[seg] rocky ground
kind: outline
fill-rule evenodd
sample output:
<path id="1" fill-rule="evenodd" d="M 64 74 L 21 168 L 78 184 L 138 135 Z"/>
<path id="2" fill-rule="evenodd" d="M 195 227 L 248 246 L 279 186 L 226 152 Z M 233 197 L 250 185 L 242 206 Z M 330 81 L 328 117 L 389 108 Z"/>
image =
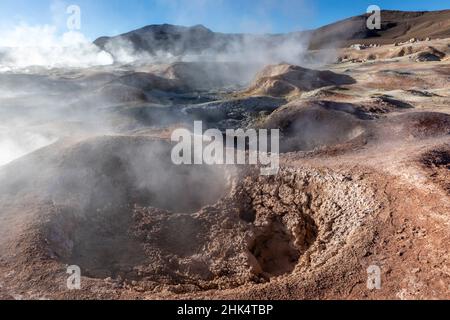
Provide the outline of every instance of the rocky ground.
<path id="1" fill-rule="evenodd" d="M 239 70 L 241 66 L 212 63 L 206 68 L 198 64 L 148 65 L 92 68 L 88 70 L 56 70 L 23 74 L 1 74 L 1 113 L 14 125 L 2 124 L 2 137 L 23 138 L 20 153 L 28 154 L 0 167 L 0 297 L 14 299 L 343 299 L 450 299 L 450 192 L 450 38 L 373 46 L 362 45 L 340 50 L 337 59 L 317 70 L 284 64 L 265 67 L 255 78 L 237 83 L 225 73 L 210 70 Z M 281 171 L 274 177 L 262 177 L 254 166 L 174 166 L 170 161 L 170 133 L 174 128 L 191 126 L 194 120 L 203 120 L 210 128 L 281 128 Z M 67 290 L 67 265 L 79 265 L 83 273 L 81 290 Z M 367 290 L 368 266 L 379 266 L 383 275 L 381 290 Z M 35 146 L 35 136 L 43 145 Z"/>

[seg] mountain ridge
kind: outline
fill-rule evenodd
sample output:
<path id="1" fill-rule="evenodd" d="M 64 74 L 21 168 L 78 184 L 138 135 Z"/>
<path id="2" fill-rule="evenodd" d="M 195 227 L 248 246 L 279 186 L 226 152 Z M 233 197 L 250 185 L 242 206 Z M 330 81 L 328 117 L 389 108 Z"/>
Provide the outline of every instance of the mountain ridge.
<path id="1" fill-rule="evenodd" d="M 398 42 L 407 41 L 412 38 L 421 38 L 434 37 L 445 38 L 450 37 L 450 9 L 437 11 L 408 11 L 386 10 L 381 12 L 382 24 L 381 30 L 369 30 L 366 26 L 366 21 L 369 14 L 363 14 L 335 22 L 313 30 L 297 31 L 287 33 L 271 34 L 225 33 L 215 32 L 201 24 L 190 27 L 167 24 L 155 25 L 150 25 L 112 37 L 100 37 L 93 42 L 103 50 L 110 51 L 108 47 L 116 41 L 126 41 L 131 44 L 135 51 L 156 54 L 159 50 L 176 55 L 189 54 L 198 54 L 211 49 L 222 51 L 234 44 L 241 44 L 250 41 L 267 42 L 268 47 L 283 41 L 308 41 L 308 48 L 312 50 L 330 47 L 345 47 L 356 43 L 369 44 L 392 44 Z"/>

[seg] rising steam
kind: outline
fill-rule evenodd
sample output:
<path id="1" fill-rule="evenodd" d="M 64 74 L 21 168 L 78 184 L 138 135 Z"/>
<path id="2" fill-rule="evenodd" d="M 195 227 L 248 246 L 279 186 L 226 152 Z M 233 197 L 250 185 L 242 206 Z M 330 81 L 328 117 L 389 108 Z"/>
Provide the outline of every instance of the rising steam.
<path id="1" fill-rule="evenodd" d="M 124 94 L 122 90 L 128 90 L 126 95 L 136 95 L 144 99 L 149 88 L 130 89 L 127 83 L 116 81 L 122 71 L 133 72 L 144 66 L 146 72 L 156 69 L 154 65 L 166 65 L 176 62 L 197 63 L 188 76 L 200 80 L 190 82 L 208 83 L 210 78 L 215 83 L 222 83 L 227 86 L 236 85 L 241 86 L 249 82 L 260 68 L 268 64 L 284 62 L 299 64 L 303 62 L 308 45 L 308 38 L 299 34 L 277 35 L 265 35 L 243 34 L 239 35 L 215 33 L 203 27 L 199 27 L 209 36 L 214 33 L 218 39 L 212 47 L 207 45 L 200 50 L 189 50 L 191 43 L 189 39 L 177 38 L 172 49 L 158 48 L 157 44 L 149 43 L 156 50 L 141 50 L 136 48 L 134 43 L 125 37 L 114 37 L 103 46 L 94 43 L 78 31 L 69 31 L 64 33 L 56 26 L 62 23 L 53 21 L 54 25 L 32 25 L 21 23 L 8 30 L 0 30 L 0 74 L 2 85 L 0 89 L 0 116 L 5 120 L 0 128 L 0 166 L 54 142 L 59 138 L 69 136 L 68 128 L 76 127 L 76 132 L 86 132 L 92 134 L 93 126 L 98 132 L 121 133 L 122 126 L 129 129 L 133 124 L 128 123 L 117 126 L 113 116 L 107 115 L 100 110 L 115 105 L 111 100 L 112 96 Z M 166 74 L 157 76 L 170 81 L 175 80 Z M 143 79 L 130 79 L 133 83 Z M 94 80 L 86 80 L 92 74 Z M 196 3 L 200 6 L 205 4 L 201 1 Z M 44 129 L 50 124 L 52 130 Z M 233 63 L 231 68 L 225 63 Z M 196 8 L 195 12 L 202 12 Z"/>
<path id="2" fill-rule="evenodd" d="M 70 31 L 58 36 L 56 27 L 47 25 L 41 26 L 30 26 L 22 24 L 9 31 L 0 32 L 0 71 L 12 71 L 33 66 L 38 66 L 48 68 L 72 68 L 87 67 L 112 64 L 113 60 L 110 54 L 101 50 L 85 38 L 82 33 L 74 31 Z"/>

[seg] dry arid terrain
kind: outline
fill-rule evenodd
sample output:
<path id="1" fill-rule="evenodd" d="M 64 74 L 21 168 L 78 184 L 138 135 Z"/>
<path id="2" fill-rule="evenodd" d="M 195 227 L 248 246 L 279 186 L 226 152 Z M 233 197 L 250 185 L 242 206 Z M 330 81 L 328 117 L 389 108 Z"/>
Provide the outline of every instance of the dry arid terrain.
<path id="1" fill-rule="evenodd" d="M 252 65 L 246 62 L 196 61 L 144 62 L 79 69 L 30 69 L 25 72 L 8 71 L 0 74 L 1 146 L 15 155 L 0 157 L 0 235 L 0 298 L 11 299 L 450 299 L 450 58 L 449 11 L 423 15 L 389 13 L 389 24 L 378 37 L 356 36 L 333 48 L 311 45 L 298 65 L 288 62 Z M 280 170 L 276 176 L 262 176 L 256 166 L 174 165 L 171 160 L 171 133 L 178 127 L 191 128 L 194 120 L 200 120 L 209 128 L 280 129 Z M 81 290 L 67 289 L 67 266 L 78 265 L 82 271 Z M 367 268 L 377 265 L 381 271 L 381 289 L 369 291 Z M 210 38 L 208 29 L 198 26 L 188 30 L 191 39 Z M 408 26 L 418 22 L 428 26 L 420 34 Z M 105 49 L 111 39 L 101 38 L 95 43 Z M 312 42 L 321 43 L 320 30 L 313 32 Z M 170 26 L 160 26 L 158 32 L 174 32 Z"/>

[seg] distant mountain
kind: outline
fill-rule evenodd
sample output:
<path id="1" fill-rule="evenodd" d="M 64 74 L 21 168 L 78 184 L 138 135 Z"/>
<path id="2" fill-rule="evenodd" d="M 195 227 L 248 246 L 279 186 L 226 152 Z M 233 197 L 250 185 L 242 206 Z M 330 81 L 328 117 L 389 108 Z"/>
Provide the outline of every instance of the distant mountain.
<path id="1" fill-rule="evenodd" d="M 313 30 L 283 34 L 271 34 L 261 35 L 216 33 L 201 25 L 190 27 L 185 27 L 166 24 L 160 25 L 152 25 L 120 35 L 113 37 L 100 37 L 94 43 L 101 48 L 114 54 L 114 50 L 124 44 L 131 47 L 136 52 L 143 52 L 154 55 L 160 52 L 169 53 L 175 55 L 199 54 L 207 51 L 220 52 L 234 50 L 238 51 L 241 46 L 252 47 L 256 46 L 261 50 L 273 48 L 282 44 L 300 42 L 305 43 L 311 49 L 317 49 L 327 47 L 341 47 L 356 43 L 366 43 L 387 44 L 404 41 L 414 38 L 443 38 L 450 37 L 450 10 L 442 11 L 416 12 L 394 11 L 382 11 L 382 30 L 369 30 L 366 26 L 367 14 L 365 14 L 347 19 Z"/>
<path id="2" fill-rule="evenodd" d="M 366 44 L 391 44 L 406 41 L 414 38 L 423 39 L 428 37 L 433 38 L 450 38 L 450 10 L 445 10 L 441 11 L 427 11 L 417 12 L 395 11 L 381 11 L 382 25 L 381 30 L 369 30 L 366 26 L 366 22 L 369 15 L 365 14 L 340 21 L 311 31 L 310 47 L 315 49 L 323 47 L 329 44 L 340 46 L 346 46 L 357 43 Z"/>
<path id="3" fill-rule="evenodd" d="M 191 27 L 187 27 L 164 24 L 162 25 L 151 25 L 114 37 L 102 37 L 97 39 L 94 43 L 101 48 L 112 53 L 125 45 L 130 46 L 136 52 L 144 52 L 153 55 L 160 53 L 169 53 L 175 56 L 181 55 L 198 54 L 210 52 L 215 54 L 220 53 L 232 53 L 240 54 L 243 49 L 246 51 L 255 50 L 271 50 L 277 44 L 286 44 L 287 41 L 294 41 L 299 44 L 307 45 L 306 39 L 302 33 L 268 35 L 234 34 L 216 33 L 201 25 Z"/>
<path id="4" fill-rule="evenodd" d="M 215 33 L 203 26 L 199 25 L 192 27 L 185 27 L 166 24 L 161 25 L 152 25 L 120 35 L 116 37 L 102 37 L 93 42 L 103 49 L 108 49 L 108 45 L 113 44 L 115 40 L 119 45 L 121 41 L 125 41 L 131 43 L 136 51 L 145 51 L 154 54 L 160 51 L 169 52 L 174 54 L 199 53 L 214 45 L 220 46 L 233 38 L 233 36 L 223 34 Z"/>

